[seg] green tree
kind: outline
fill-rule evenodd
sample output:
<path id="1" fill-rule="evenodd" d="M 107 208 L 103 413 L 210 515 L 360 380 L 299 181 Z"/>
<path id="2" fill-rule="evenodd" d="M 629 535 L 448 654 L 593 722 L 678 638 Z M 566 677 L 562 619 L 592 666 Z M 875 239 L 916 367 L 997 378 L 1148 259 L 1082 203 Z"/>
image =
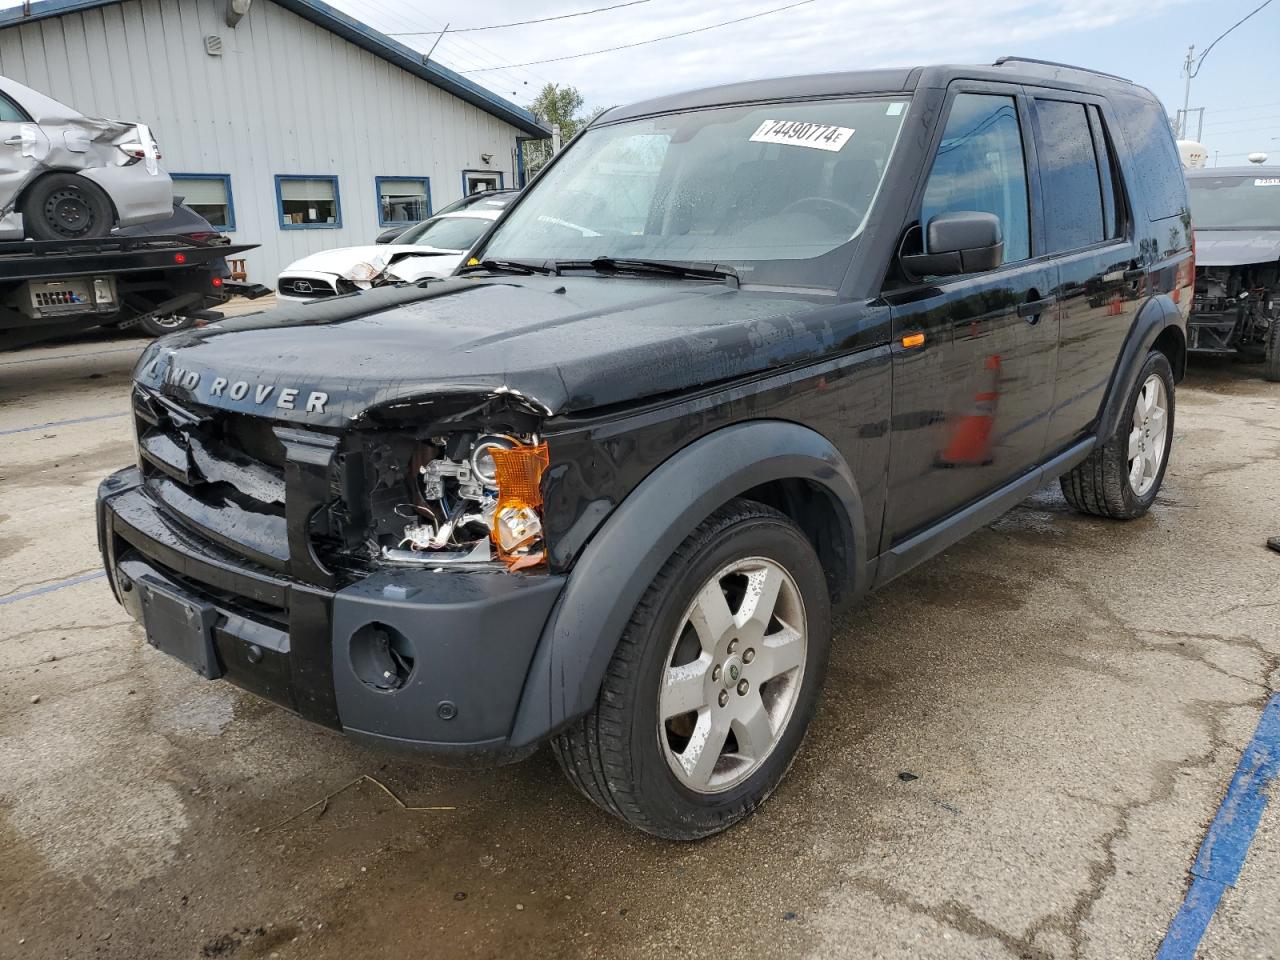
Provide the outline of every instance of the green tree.
<path id="1" fill-rule="evenodd" d="M 548 83 L 539 92 L 527 109 L 540 121 L 550 127 L 559 123 L 561 134 L 561 144 L 565 143 L 601 112 L 602 108 L 589 111 L 585 110 L 585 99 L 574 86 Z M 551 157 L 551 140 L 529 142 L 525 145 L 524 156 L 526 178 L 533 176 Z"/>

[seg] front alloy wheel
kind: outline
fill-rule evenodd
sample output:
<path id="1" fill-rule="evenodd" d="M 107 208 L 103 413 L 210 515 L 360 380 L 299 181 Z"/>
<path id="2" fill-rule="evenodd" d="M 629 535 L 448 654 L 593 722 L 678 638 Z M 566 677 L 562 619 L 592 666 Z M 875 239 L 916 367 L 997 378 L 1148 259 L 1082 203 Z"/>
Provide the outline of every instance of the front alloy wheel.
<path id="1" fill-rule="evenodd" d="M 759 502 L 735 499 L 703 521 L 669 558 L 638 603 L 614 653 L 594 708 L 553 740 L 555 755 L 571 781 L 594 803 L 633 826 L 664 838 L 690 840 L 722 831 L 752 812 L 778 785 L 798 751 L 819 694 L 830 642 L 830 601 L 825 573 L 809 539 L 787 516 Z"/>
<path id="2" fill-rule="evenodd" d="M 752 775 L 774 750 L 796 704 L 805 661 L 806 629 L 803 601 L 791 575 L 771 559 L 757 557 L 733 562 L 713 575 L 700 589 L 673 640 L 659 697 L 659 740 L 673 772 L 686 787 L 700 793 L 718 793 L 730 788 Z"/>
<path id="3" fill-rule="evenodd" d="M 1164 381 L 1158 373 L 1152 373 L 1146 380 L 1137 395 L 1131 429 L 1128 440 L 1129 482 L 1134 493 L 1139 497 L 1145 497 L 1159 477 L 1165 454 L 1168 404 Z"/>

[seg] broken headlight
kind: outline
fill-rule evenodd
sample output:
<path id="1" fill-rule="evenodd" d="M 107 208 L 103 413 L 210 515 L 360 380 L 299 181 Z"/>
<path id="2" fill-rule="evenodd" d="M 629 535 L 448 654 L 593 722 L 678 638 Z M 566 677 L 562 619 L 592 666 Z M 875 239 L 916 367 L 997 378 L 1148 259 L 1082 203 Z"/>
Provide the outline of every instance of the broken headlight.
<path id="1" fill-rule="evenodd" d="M 370 261 L 359 261 L 340 276 L 345 279 L 353 282 L 365 289 L 386 269 L 387 261 L 382 257 L 375 257 Z"/>
<path id="2" fill-rule="evenodd" d="M 549 462 L 548 447 L 535 436 L 495 434 L 457 438 L 436 438 L 420 447 L 410 463 L 410 479 L 414 500 L 398 511 L 412 520 L 403 528 L 403 538 L 396 548 L 382 551 L 387 559 L 435 563 L 488 561 L 495 556 L 516 569 L 534 566 L 545 560 L 542 524 L 541 477 Z"/>

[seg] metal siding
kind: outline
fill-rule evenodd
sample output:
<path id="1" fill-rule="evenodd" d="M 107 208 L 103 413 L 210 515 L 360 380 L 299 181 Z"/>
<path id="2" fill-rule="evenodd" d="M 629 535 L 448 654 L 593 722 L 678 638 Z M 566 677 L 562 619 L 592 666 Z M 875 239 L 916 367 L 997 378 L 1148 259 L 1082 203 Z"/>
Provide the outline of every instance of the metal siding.
<path id="1" fill-rule="evenodd" d="M 87 114 L 148 121 L 161 145 L 164 166 L 171 171 L 230 174 L 236 217 L 235 241 L 262 244 L 246 255 L 251 279 L 273 286 L 280 270 L 299 256 L 338 246 L 369 244 L 379 232 L 375 176 L 430 177 L 434 209 L 461 197 L 462 169 L 481 168 L 480 153 L 493 153 L 492 169 L 502 171 L 508 186 L 516 182 L 511 159 L 517 128 L 273 3 L 255 3 L 236 29 L 225 26 L 223 0 L 126 0 L 122 3 L 0 29 L 0 73 L 48 94 Z M 275 174 L 337 174 L 344 226 L 336 229 L 279 229 L 274 188 Z M 221 35 L 225 51 L 219 59 L 205 54 L 204 36 Z"/>

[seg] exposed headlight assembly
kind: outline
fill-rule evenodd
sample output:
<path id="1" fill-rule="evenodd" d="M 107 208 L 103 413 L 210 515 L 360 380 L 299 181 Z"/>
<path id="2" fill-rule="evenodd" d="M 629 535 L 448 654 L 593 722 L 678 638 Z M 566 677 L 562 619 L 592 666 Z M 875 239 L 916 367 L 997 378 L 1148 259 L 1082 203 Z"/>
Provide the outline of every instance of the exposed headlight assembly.
<path id="1" fill-rule="evenodd" d="M 363 261 L 356 263 L 343 274 L 343 278 L 358 283 L 370 283 L 379 276 L 386 267 L 386 262 L 378 258 L 371 262 Z"/>
<path id="2" fill-rule="evenodd" d="M 386 559 L 432 564 L 485 562 L 496 556 L 515 570 L 539 565 L 545 558 L 542 523 L 541 478 L 549 463 L 548 446 L 536 436 L 482 435 L 461 450 L 456 440 L 437 438 L 422 448 L 410 464 L 416 500 L 401 509 L 415 521 L 406 526 L 399 546 L 382 550 Z"/>

